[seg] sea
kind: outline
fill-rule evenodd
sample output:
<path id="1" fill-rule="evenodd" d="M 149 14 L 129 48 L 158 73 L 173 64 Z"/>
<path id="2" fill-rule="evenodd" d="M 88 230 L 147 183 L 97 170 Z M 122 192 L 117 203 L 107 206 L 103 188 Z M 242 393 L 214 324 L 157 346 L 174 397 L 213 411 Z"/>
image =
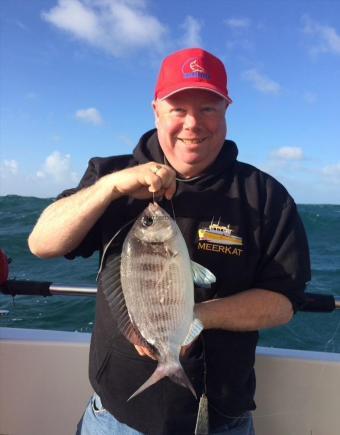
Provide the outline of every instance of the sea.
<path id="1" fill-rule="evenodd" d="M 30 253 L 27 244 L 28 236 L 43 209 L 54 200 L 10 195 L 0 197 L 0 247 L 11 260 L 9 279 L 36 281 L 47 281 L 57 285 L 96 286 L 96 274 L 98 267 L 98 256 L 85 259 L 81 258 L 69 261 L 62 258 L 47 260 L 38 259 Z M 0 310 L 5 310 L 8 314 L 0 316 L 0 327 L 28 328 L 54 330 L 74 331 L 90 333 L 94 325 L 95 297 L 67 296 L 44 297 L 40 296 L 8 296 L 0 293 Z M 306 291 L 323 294 L 329 294 L 340 297 L 340 205 L 299 204 L 298 208 L 306 229 L 310 248 L 312 268 L 312 279 Z M 259 344 L 260 346 L 340 353 L 340 310 L 329 313 L 320 313 L 298 312 L 290 323 L 283 326 L 261 331 Z"/>

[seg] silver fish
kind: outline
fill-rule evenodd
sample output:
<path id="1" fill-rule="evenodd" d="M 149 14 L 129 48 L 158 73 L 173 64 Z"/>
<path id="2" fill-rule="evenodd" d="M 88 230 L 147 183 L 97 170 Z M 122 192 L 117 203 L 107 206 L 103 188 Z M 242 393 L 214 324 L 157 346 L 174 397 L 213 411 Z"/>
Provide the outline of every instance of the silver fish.
<path id="1" fill-rule="evenodd" d="M 159 365 L 151 376 L 129 399 L 134 397 L 159 380 L 167 376 L 175 382 L 190 389 L 196 398 L 195 391 L 180 363 L 179 358 L 181 347 L 190 343 L 199 335 L 203 328 L 200 320 L 194 317 L 194 281 L 202 287 L 207 287 L 216 280 L 215 276 L 205 268 L 190 260 L 186 244 L 179 228 L 174 220 L 156 203 L 150 203 L 134 224 L 124 241 L 121 258 L 120 273 L 121 286 L 129 319 L 120 323 L 120 328 L 129 340 L 135 344 L 143 344 L 143 340 L 155 350 Z"/>

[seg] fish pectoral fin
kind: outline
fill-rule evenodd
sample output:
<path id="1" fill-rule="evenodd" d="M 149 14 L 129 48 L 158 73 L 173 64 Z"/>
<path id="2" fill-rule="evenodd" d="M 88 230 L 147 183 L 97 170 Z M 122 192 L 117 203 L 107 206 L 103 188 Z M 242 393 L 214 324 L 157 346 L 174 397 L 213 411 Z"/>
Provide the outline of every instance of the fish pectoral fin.
<path id="1" fill-rule="evenodd" d="M 199 335 L 204 328 L 202 323 L 198 318 L 194 318 L 190 326 L 189 331 L 187 335 L 182 344 L 182 346 L 186 346 L 192 343 Z"/>
<path id="2" fill-rule="evenodd" d="M 210 288 L 212 283 L 216 282 L 216 278 L 214 274 L 208 269 L 201 265 L 193 261 L 191 261 L 192 268 L 193 278 L 194 283 L 199 287 L 208 288 Z"/>

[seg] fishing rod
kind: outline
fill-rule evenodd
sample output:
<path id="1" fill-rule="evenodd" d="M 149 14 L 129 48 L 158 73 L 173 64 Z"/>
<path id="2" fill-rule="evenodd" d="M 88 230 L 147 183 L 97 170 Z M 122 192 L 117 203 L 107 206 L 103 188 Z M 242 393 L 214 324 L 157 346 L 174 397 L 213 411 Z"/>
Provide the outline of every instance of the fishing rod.
<path id="1" fill-rule="evenodd" d="M 94 287 L 84 286 L 74 286 L 56 285 L 49 281 L 20 280 L 12 279 L 8 279 L 9 275 L 9 264 L 13 261 L 7 257 L 4 251 L 0 248 L 0 293 L 7 295 L 11 295 L 13 298 L 18 295 L 33 296 L 44 296 L 44 297 L 56 295 L 77 296 L 95 296 L 98 290 Z M 8 310 L 0 310 L 0 316 L 8 314 Z"/>
<path id="2" fill-rule="evenodd" d="M 20 280 L 12 279 L 8 279 L 9 269 L 8 265 L 11 261 L 0 248 L 0 292 L 6 295 L 10 295 L 13 297 L 18 295 L 33 296 L 42 296 L 46 297 L 55 295 L 72 296 L 95 296 L 97 292 L 97 287 L 77 286 L 72 286 L 56 285 L 49 281 Z M 299 311 L 310 312 L 328 313 L 340 309 L 340 298 L 329 294 L 322 294 L 307 292 L 304 295 L 304 299 L 299 307 Z"/>

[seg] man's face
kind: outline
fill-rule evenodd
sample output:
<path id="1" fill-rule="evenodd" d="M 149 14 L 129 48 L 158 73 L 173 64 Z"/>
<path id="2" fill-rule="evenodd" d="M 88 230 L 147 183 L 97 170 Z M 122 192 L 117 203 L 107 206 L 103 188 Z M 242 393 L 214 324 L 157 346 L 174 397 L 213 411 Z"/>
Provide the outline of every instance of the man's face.
<path id="1" fill-rule="evenodd" d="M 192 177 L 200 174 L 215 160 L 223 145 L 226 134 L 226 124 L 225 115 L 227 103 L 223 98 L 209 91 L 196 89 L 191 89 L 179 92 L 162 101 L 156 100 L 153 105 L 155 114 L 159 142 L 164 153 L 171 166 L 180 174 L 185 177 Z"/>

